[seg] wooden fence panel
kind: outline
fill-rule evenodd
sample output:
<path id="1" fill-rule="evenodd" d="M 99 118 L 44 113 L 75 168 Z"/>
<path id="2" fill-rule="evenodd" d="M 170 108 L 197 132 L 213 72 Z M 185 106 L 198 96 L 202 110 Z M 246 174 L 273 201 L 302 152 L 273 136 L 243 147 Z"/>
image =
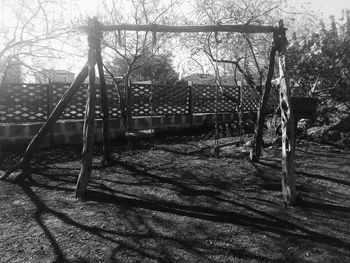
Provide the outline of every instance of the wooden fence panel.
<path id="1" fill-rule="evenodd" d="M 47 113 L 48 111 L 46 93 L 47 85 L 35 84 L 19 84 L 10 83 L 4 84 L 0 87 L 0 123 L 15 123 L 38 122 L 45 121 L 47 117 Z"/>
<path id="2" fill-rule="evenodd" d="M 254 111 L 254 112 L 258 110 L 259 105 L 261 96 L 260 95 L 258 91 L 248 86 L 244 86 L 243 89 L 242 96 L 243 96 L 242 100 L 243 112 L 249 112 Z"/>
<path id="3" fill-rule="evenodd" d="M 87 90 L 87 84 L 84 84 L 79 90 L 62 114 L 61 119 L 84 119 L 86 98 Z M 109 98 L 109 104 L 110 118 L 118 118 L 121 116 L 120 109 L 120 103 L 118 97 L 118 93 L 116 89 L 113 85 L 107 85 L 107 94 Z M 53 97 L 53 102 L 54 106 L 56 105 L 64 93 L 69 87 L 70 84 L 62 83 L 51 83 L 53 87 L 52 89 Z M 95 118 L 102 118 L 102 114 L 101 103 L 100 98 L 99 85 L 96 86 L 97 90 L 97 102 L 95 110 Z"/>
<path id="4" fill-rule="evenodd" d="M 193 88 L 194 113 L 215 113 L 215 99 L 216 85 L 194 85 Z M 222 86 L 224 93 L 238 100 L 236 101 L 233 101 L 223 94 L 218 87 L 218 95 L 217 100 L 218 98 L 217 108 L 218 112 L 233 112 L 237 111 L 238 104 L 239 98 L 239 88 L 235 86 L 228 86 L 224 85 L 226 86 Z"/>
<path id="5" fill-rule="evenodd" d="M 185 85 L 132 84 L 130 90 L 130 108 L 131 116 L 153 116 L 160 115 L 164 116 L 181 115 L 192 115 L 198 113 L 215 113 L 215 85 L 195 85 L 191 86 Z M 66 83 L 50 83 L 48 84 L 3 84 L 0 88 L 0 123 L 7 123 L 41 122 L 46 120 L 49 114 L 68 88 L 70 84 Z M 236 112 L 239 105 L 240 97 L 239 87 L 235 86 L 222 86 L 224 95 L 218 89 L 218 100 L 217 109 L 219 113 L 228 112 Z M 59 119 L 84 119 L 85 109 L 87 84 L 83 84 L 71 102 L 61 115 Z M 260 97 L 258 92 L 244 85 L 242 94 L 243 112 L 256 111 L 259 103 Z M 118 91 L 116 87 L 112 85 L 107 85 L 107 92 L 109 100 L 109 106 L 110 118 L 121 118 L 121 105 Z M 100 104 L 100 94 L 97 89 L 97 103 L 95 113 L 97 118 L 102 118 L 102 112 Z M 121 99 L 125 100 L 125 86 L 120 86 Z M 275 99 L 271 99 L 271 104 L 276 104 Z"/>
<path id="6" fill-rule="evenodd" d="M 131 96 L 130 100 L 131 104 L 131 115 L 134 116 L 153 116 L 152 109 L 153 89 L 152 85 L 148 84 L 143 85 L 137 84 L 132 84 L 131 87 Z"/>
<path id="7" fill-rule="evenodd" d="M 153 112 L 156 115 L 162 115 L 166 116 L 173 115 L 187 115 L 189 112 L 189 101 L 188 86 L 184 86 L 176 85 L 178 86 L 166 85 L 153 85 L 153 98 L 152 102 Z"/>

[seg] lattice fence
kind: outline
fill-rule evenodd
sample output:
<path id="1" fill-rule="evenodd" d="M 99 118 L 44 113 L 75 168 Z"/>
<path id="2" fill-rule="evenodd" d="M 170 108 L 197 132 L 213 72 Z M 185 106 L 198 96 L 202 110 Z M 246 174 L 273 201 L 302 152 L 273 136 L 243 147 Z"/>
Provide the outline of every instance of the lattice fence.
<path id="1" fill-rule="evenodd" d="M 244 86 L 243 88 L 242 97 L 243 101 L 242 99 L 243 112 L 253 111 L 257 111 L 259 106 L 261 96 L 257 90 L 252 88 L 248 86 Z"/>
<path id="2" fill-rule="evenodd" d="M 184 86 L 176 85 L 178 86 L 159 85 L 155 85 L 154 88 L 154 102 L 153 104 L 154 108 L 154 112 L 159 115 L 170 115 L 189 114 L 189 86 Z"/>
<path id="3" fill-rule="evenodd" d="M 153 115 L 152 112 L 152 101 L 153 89 L 152 85 L 137 85 L 133 84 L 131 87 L 131 96 L 129 101 L 131 105 L 129 105 L 131 108 L 131 114 L 134 116 L 149 116 Z"/>
<path id="4" fill-rule="evenodd" d="M 118 90 L 119 87 L 121 95 L 123 97 L 125 97 L 125 88 L 126 87 L 122 86 L 117 87 L 113 85 L 107 85 L 106 87 L 108 99 L 109 113 L 109 117 L 112 118 L 120 118 L 121 116 L 120 100 Z M 99 106 L 100 105 L 100 101 L 98 101 Z M 102 115 L 101 113 L 101 117 L 102 119 Z M 98 92 L 99 94 L 99 89 Z"/>
<path id="5" fill-rule="evenodd" d="M 48 108 L 47 103 L 47 89 L 48 85 L 32 84 L 14 84 L 3 84 L 0 88 L 0 122 L 5 123 L 15 123 L 36 122 L 45 121 L 47 117 Z"/>
<path id="6" fill-rule="evenodd" d="M 188 114 L 189 112 L 189 86 L 175 85 L 156 85 L 146 84 L 142 85 L 138 84 L 133 84 L 131 87 L 131 111 L 133 116 L 147 116 L 162 115 L 167 116 L 171 115 Z"/>
<path id="7" fill-rule="evenodd" d="M 68 106 L 63 112 L 60 117 L 60 119 L 83 119 L 85 114 L 85 107 L 87 95 L 87 84 L 84 84 L 78 91 Z M 108 98 L 109 110 L 110 118 L 119 118 L 121 114 L 120 113 L 120 106 L 117 89 L 112 85 L 107 85 L 106 87 Z M 52 87 L 53 105 L 55 106 L 66 91 L 69 87 L 69 84 L 59 83 L 52 83 Z M 102 111 L 100 102 L 100 88 L 97 84 L 96 95 L 97 99 L 96 103 L 95 118 L 102 118 Z"/>
<path id="8" fill-rule="evenodd" d="M 17 84 L 9 83 L 7 84 L 3 84 L 0 88 L 0 123 L 7 123 L 41 122 L 46 120 L 52 110 L 70 86 L 70 84 L 61 83 L 39 84 Z M 77 92 L 68 106 L 61 114 L 60 119 L 83 119 L 85 112 L 86 95 L 87 89 L 87 84 L 84 84 Z M 119 118 L 121 115 L 119 98 L 117 88 L 112 85 L 107 85 L 107 89 L 110 118 Z M 100 91 L 99 86 L 97 86 L 96 97 L 97 95 L 96 114 L 96 118 L 102 118 L 102 112 L 100 104 Z"/>
<path id="9" fill-rule="evenodd" d="M 218 90 L 217 103 L 217 112 L 232 112 L 237 111 L 237 107 L 239 104 L 239 95 L 240 97 L 239 87 L 235 86 L 223 86 L 223 92 L 233 98 L 236 98 L 236 102 L 227 97 L 222 94 L 219 89 L 214 85 L 194 85 L 193 88 L 194 113 L 215 113 L 215 105 L 216 89 Z"/>
<path id="10" fill-rule="evenodd" d="M 170 85 L 132 84 L 128 93 L 130 96 L 126 102 L 132 117 L 139 116 L 152 116 L 161 115 L 165 116 L 174 115 L 187 115 L 193 113 L 215 113 L 215 85 L 196 85 L 192 86 L 182 85 Z M 4 123 L 9 122 L 21 123 L 45 121 L 50 112 L 58 102 L 69 87 L 69 84 L 59 83 L 51 83 L 49 84 L 3 84 L 0 88 L 0 122 Z M 84 119 L 87 88 L 87 84 L 84 84 L 79 90 L 60 117 L 60 119 Z M 223 92 L 229 96 L 225 96 L 219 91 L 217 108 L 218 112 L 233 112 L 237 111 L 240 99 L 240 91 L 238 86 L 223 86 Z M 109 104 L 110 118 L 121 118 L 119 94 L 117 88 L 112 85 L 107 85 L 108 102 Z M 243 111 L 256 111 L 259 104 L 260 96 L 257 91 L 253 90 L 248 87 L 243 87 Z M 102 118 L 102 113 L 100 103 L 100 93 L 99 86 L 97 86 L 97 93 L 96 118 Z M 119 86 L 123 100 L 126 96 L 126 88 L 123 86 Z"/>
<path id="11" fill-rule="evenodd" d="M 61 113 L 60 119 L 83 119 L 85 114 L 86 92 L 86 85 L 85 85 L 81 87 L 80 87 L 77 93 L 76 93 L 66 109 Z M 56 83 L 52 84 L 52 97 L 53 105 L 56 106 L 56 105 L 59 101 L 65 92 L 66 92 L 70 85 L 68 84 L 59 83 Z"/>

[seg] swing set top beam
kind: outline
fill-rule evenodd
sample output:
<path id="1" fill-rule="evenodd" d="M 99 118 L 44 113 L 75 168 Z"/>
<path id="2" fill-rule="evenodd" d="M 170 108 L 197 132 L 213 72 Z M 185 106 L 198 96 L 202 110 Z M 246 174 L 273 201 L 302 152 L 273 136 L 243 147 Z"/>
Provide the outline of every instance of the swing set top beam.
<path id="1" fill-rule="evenodd" d="M 270 33 L 274 32 L 278 29 L 273 26 L 251 25 L 232 25 L 228 24 L 206 25 L 175 25 L 171 26 L 167 25 L 151 24 L 122 24 L 118 25 L 101 25 L 101 31 L 140 31 L 163 32 L 172 32 L 176 33 L 187 32 L 225 32 L 248 33 Z"/>

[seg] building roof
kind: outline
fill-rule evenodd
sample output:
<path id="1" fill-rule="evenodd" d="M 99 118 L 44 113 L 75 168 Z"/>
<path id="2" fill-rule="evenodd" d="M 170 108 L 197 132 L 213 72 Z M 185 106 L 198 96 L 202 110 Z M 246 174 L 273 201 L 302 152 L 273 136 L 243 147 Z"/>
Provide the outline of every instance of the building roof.
<path id="1" fill-rule="evenodd" d="M 183 80 L 187 81 L 200 80 L 211 80 L 216 79 L 214 78 L 216 77 L 209 74 L 196 73 L 192 74 L 188 76 L 183 78 Z"/>
<path id="2" fill-rule="evenodd" d="M 42 70 L 44 71 L 52 73 L 58 74 L 62 75 L 60 74 L 73 74 L 74 76 L 74 73 L 66 70 L 59 70 L 53 69 L 49 69 L 47 70 Z"/>

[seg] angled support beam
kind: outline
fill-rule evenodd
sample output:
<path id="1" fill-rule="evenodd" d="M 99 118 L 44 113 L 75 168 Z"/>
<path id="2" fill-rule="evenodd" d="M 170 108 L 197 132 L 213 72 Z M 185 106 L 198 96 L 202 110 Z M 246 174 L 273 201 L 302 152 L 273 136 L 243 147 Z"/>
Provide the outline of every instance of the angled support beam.
<path id="1" fill-rule="evenodd" d="M 56 106 L 47 120 L 40 129 L 29 144 L 22 158 L 18 164 L 11 168 L 7 171 L 5 173 L 0 179 L 5 179 L 14 172 L 19 169 L 23 169 L 22 177 L 26 177 L 28 175 L 27 171 L 29 167 L 32 157 L 37 148 L 53 126 L 57 121 L 60 115 L 67 106 L 74 96 L 74 95 L 79 89 L 84 82 L 88 74 L 88 65 L 86 64 L 82 69 L 71 85 L 62 97 Z"/>

